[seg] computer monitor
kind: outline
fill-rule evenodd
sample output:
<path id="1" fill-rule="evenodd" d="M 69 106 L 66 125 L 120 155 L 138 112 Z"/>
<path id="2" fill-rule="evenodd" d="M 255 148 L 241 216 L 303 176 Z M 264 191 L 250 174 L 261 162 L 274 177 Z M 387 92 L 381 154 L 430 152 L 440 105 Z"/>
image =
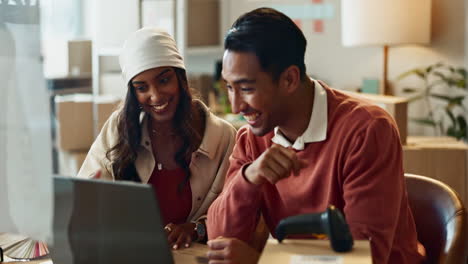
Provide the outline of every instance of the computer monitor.
<path id="1" fill-rule="evenodd" d="M 54 176 L 54 221 L 53 225 L 54 233 L 54 245 L 51 251 L 51 256 L 54 263 L 90 263 L 94 264 L 105 263 L 155 263 L 168 264 L 174 262 L 167 240 L 154 191 L 150 185 L 123 181 L 110 181 Z"/>

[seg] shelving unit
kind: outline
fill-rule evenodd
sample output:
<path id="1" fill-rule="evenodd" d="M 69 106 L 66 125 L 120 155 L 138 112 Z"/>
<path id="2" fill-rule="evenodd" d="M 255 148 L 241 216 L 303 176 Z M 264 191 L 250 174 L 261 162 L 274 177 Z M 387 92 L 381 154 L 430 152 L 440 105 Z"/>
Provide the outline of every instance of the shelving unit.
<path id="1" fill-rule="evenodd" d="M 99 21 L 93 39 L 93 95 L 112 93 L 122 97 L 124 93 L 119 93 L 126 85 L 117 81 L 117 74 L 121 74 L 118 62 L 118 55 L 125 39 L 130 33 L 144 26 L 155 26 L 164 27 L 168 32 L 173 33 L 180 52 L 185 60 L 188 73 L 206 73 L 213 74 L 215 61 L 222 58 L 223 49 L 222 44 L 224 34 L 228 27 L 229 1 L 221 0 L 127 0 L 118 4 L 110 0 L 94 1 L 94 21 Z M 113 86 L 125 86 L 121 87 L 110 88 L 103 86 L 103 81 L 109 83 Z M 204 27 L 202 31 L 198 30 L 193 25 Z M 195 35 L 203 33 L 214 35 L 212 36 Z M 212 24 L 215 29 L 205 29 Z M 189 28 L 197 34 L 189 34 Z M 196 43 L 197 45 L 191 47 L 189 43 Z M 216 12 L 211 17 L 208 12 Z M 193 41 L 194 35 L 199 39 Z M 205 45 L 204 39 L 208 40 Z"/>
<path id="2" fill-rule="evenodd" d="M 229 27 L 229 1 L 223 0 L 176 0 L 176 40 L 179 50 L 184 58 L 188 73 L 196 73 L 213 74 L 215 67 L 216 60 L 222 59 L 223 51 L 223 43 L 224 35 Z M 216 12 L 212 15 L 208 12 Z"/>
<path id="3" fill-rule="evenodd" d="M 202 56 L 216 54 L 222 54 L 223 52 L 223 47 L 221 46 L 204 46 L 202 47 L 187 47 L 186 50 L 186 55 L 193 56 Z"/>
<path id="4" fill-rule="evenodd" d="M 131 33 L 141 27 L 141 21 L 140 17 L 141 9 L 141 4 L 140 0 L 129 0 L 117 2 L 110 0 L 101 0 L 97 1 L 93 1 L 93 9 L 92 20 L 97 23 L 94 25 L 95 31 L 93 37 L 93 53 L 92 58 L 93 70 L 92 74 L 93 86 L 93 95 L 96 96 L 103 94 L 113 94 L 121 97 L 124 92 L 120 93 L 116 92 L 123 90 L 125 86 L 120 75 L 120 68 L 118 62 L 118 56 L 123 43 L 126 37 Z M 112 89 L 103 89 L 102 81 L 103 77 L 113 79 L 115 84 L 111 85 Z"/>

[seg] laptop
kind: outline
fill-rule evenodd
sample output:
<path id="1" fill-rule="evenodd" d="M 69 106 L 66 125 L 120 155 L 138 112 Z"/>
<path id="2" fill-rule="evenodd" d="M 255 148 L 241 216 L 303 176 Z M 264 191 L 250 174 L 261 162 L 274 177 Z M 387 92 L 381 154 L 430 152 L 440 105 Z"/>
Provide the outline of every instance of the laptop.
<path id="1" fill-rule="evenodd" d="M 130 182 L 83 179 L 70 177 L 54 176 L 54 245 L 51 251 L 51 256 L 54 263 L 90 263 L 94 264 L 105 263 L 153 263 L 170 264 L 174 263 L 173 258 L 162 223 L 159 209 L 153 189 L 150 185 Z"/>

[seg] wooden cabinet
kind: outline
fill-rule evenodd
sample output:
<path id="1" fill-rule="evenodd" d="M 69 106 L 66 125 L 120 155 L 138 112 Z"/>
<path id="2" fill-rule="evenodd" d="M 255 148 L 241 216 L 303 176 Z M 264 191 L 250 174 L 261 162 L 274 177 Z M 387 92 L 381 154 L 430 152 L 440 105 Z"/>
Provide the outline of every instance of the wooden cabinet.
<path id="1" fill-rule="evenodd" d="M 407 141 L 407 145 L 403 146 L 403 155 L 404 169 L 406 173 L 412 173 L 430 177 L 441 181 L 452 187 L 460 196 L 463 200 L 466 207 L 468 203 L 468 145 L 453 138 L 447 137 L 408 137 Z"/>

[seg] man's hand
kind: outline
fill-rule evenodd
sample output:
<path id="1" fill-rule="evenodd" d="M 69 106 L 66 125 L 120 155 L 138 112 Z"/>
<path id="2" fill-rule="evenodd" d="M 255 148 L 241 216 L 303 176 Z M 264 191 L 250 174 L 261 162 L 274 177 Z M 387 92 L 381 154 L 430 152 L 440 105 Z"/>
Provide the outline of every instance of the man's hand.
<path id="1" fill-rule="evenodd" d="M 209 260 L 209 264 L 254 264 L 258 262 L 260 255 L 257 251 L 244 242 L 238 239 L 232 238 L 218 237 L 217 239 L 211 240 L 207 243 L 210 249 L 207 253 L 207 256 Z"/>
<path id="2" fill-rule="evenodd" d="M 274 144 L 263 153 L 251 164 L 244 170 L 244 175 L 248 181 L 254 184 L 261 184 L 267 182 L 274 184 L 280 180 L 289 176 L 293 172 L 295 176 L 303 166 L 304 168 L 304 163 L 299 160 L 294 150 Z"/>
<path id="3" fill-rule="evenodd" d="M 190 247 L 195 231 L 195 224 L 193 223 L 187 223 L 178 225 L 176 224 L 170 223 L 164 227 L 165 230 L 168 237 L 168 241 L 172 248 L 176 250 L 181 247 L 185 247 L 186 248 Z"/>

